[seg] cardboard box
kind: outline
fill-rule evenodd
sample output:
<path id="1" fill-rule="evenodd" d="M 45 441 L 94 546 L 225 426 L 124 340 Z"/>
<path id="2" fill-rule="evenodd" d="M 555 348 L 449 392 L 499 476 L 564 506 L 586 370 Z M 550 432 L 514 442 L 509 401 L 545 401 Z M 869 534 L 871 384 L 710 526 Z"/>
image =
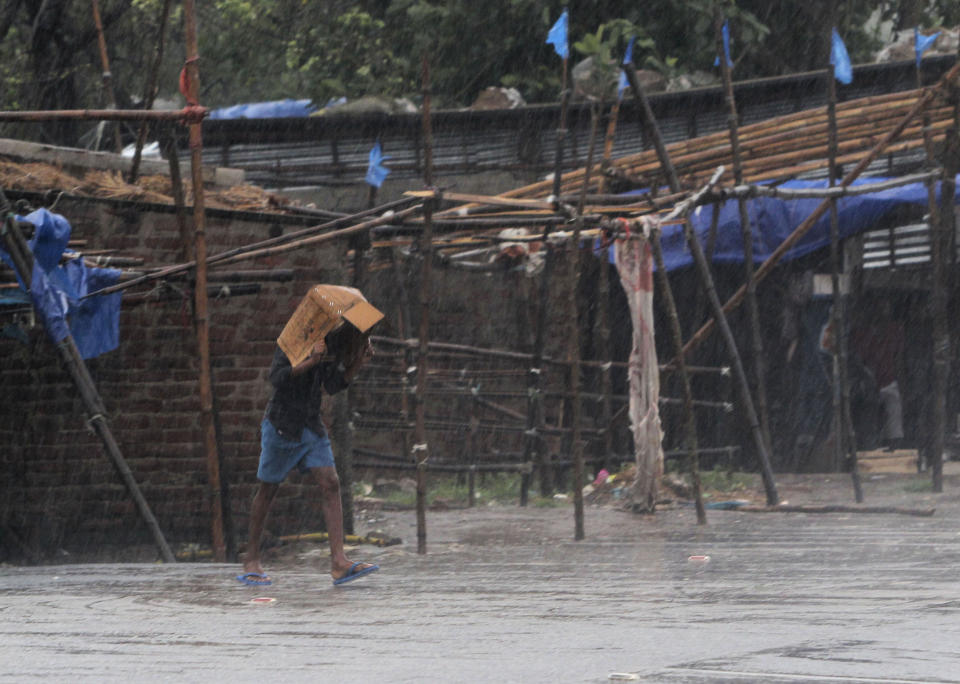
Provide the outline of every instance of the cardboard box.
<path id="1" fill-rule="evenodd" d="M 362 333 L 366 333 L 385 316 L 368 302 L 360 291 L 351 287 L 321 284 L 313 287 L 303 299 L 276 341 L 294 367 L 306 359 L 315 344 L 345 324 L 350 324 Z"/>

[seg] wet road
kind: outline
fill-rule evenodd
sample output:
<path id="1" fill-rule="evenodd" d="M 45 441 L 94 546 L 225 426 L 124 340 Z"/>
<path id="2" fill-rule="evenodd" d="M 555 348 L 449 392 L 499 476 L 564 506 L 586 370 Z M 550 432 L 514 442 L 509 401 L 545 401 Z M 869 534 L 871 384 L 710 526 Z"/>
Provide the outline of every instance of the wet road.
<path id="1" fill-rule="evenodd" d="M 237 567 L 212 564 L 144 565 L 80 565 L 0 568 L 0 681 L 375 682 L 606 682 L 611 673 L 630 673 L 645 682 L 960 682 L 960 505 L 939 505 L 937 516 L 760 514 L 711 512 L 711 526 L 698 530 L 688 509 L 641 518 L 610 509 L 588 509 L 586 542 L 571 542 L 572 520 L 569 509 L 490 509 L 430 514 L 430 555 L 416 556 L 412 514 L 394 514 L 389 524 L 407 544 L 383 549 L 360 547 L 352 555 L 379 561 L 383 571 L 338 589 L 314 569 L 325 562 L 325 547 L 308 547 L 297 557 L 269 567 L 277 583 L 270 588 L 246 588 L 233 581 Z M 709 555 L 709 563 L 689 561 L 690 555 Z M 253 597 L 274 597 L 273 603 L 250 603 Z"/>

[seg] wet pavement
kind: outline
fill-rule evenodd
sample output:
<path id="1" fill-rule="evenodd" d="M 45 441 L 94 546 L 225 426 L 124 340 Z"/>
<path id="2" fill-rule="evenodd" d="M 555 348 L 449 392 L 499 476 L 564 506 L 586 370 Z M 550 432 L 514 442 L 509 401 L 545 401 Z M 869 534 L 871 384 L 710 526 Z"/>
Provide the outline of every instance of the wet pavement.
<path id="1" fill-rule="evenodd" d="M 380 562 L 382 571 L 337 589 L 319 569 L 327 561 L 325 545 L 302 544 L 294 555 L 276 555 L 267 567 L 277 582 L 269 588 L 242 587 L 233 579 L 237 566 L 212 564 L 98 564 L 0 568 L 0 681 L 371 682 L 607 682 L 612 674 L 649 682 L 960 682 L 960 505 L 955 489 L 912 502 L 938 508 L 933 518 L 897 515 L 710 512 L 710 526 L 698 529 L 691 509 L 682 508 L 642 517 L 609 508 L 587 508 L 587 540 L 572 542 L 572 509 L 499 507 L 428 514 L 429 555 L 418 557 L 412 513 L 377 514 L 376 526 L 404 538 L 404 545 L 385 548 L 357 547 L 350 555 Z M 253 604 L 258 596 L 276 600 Z"/>

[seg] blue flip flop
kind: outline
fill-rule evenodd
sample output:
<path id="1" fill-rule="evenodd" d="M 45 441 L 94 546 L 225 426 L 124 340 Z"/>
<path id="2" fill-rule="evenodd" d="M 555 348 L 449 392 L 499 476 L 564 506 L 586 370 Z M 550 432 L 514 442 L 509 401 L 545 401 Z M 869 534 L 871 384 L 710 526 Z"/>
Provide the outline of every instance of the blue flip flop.
<path id="1" fill-rule="evenodd" d="M 240 575 L 236 576 L 236 580 L 244 584 L 251 586 L 267 586 L 272 584 L 271 578 L 264 573 L 248 572 Z"/>
<path id="2" fill-rule="evenodd" d="M 338 579 L 333 580 L 333 585 L 338 585 L 346 583 L 359 578 L 363 576 L 379 570 L 379 566 L 375 564 L 369 566 L 369 567 L 357 570 L 358 566 L 364 564 L 360 562 L 355 562 L 350 568 L 345 575 Z"/>

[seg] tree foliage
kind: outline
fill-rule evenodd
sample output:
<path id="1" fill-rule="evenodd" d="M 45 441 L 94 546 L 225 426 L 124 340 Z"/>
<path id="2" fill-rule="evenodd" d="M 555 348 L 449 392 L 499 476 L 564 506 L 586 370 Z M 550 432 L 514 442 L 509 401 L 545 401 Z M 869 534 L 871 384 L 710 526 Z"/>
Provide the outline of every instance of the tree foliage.
<path id="1" fill-rule="evenodd" d="M 556 100 L 560 83 L 560 61 L 544 38 L 564 7 L 570 10 L 570 37 L 574 58 L 594 54 L 602 63 L 618 61 L 630 35 L 639 37 L 634 55 L 637 65 L 672 72 L 711 71 L 715 53 L 713 10 L 717 1 L 730 21 L 736 78 L 742 79 L 824 68 L 826 17 L 832 0 L 646 0 L 637 3 L 620 0 L 345 0 L 205 0 L 197 3 L 202 101 L 210 107 L 270 99 L 309 97 L 321 105 L 332 97 L 374 94 L 417 97 L 421 57 L 427 54 L 432 64 L 433 90 L 441 106 L 465 106 L 488 85 L 516 86 L 528 101 Z M 62 109 L 104 105 L 100 64 L 89 0 L 1 0 L 0 5 L 0 99 L 6 109 Z M 159 19 L 164 0 L 99 0 L 119 105 L 131 106 L 141 97 L 160 31 Z M 868 61 L 878 44 L 869 19 L 889 21 L 903 29 L 960 23 L 960 4 L 954 0 L 850 0 L 836 3 L 838 27 L 855 62 Z M 175 99 L 177 76 L 184 58 L 182 5 L 175 1 L 160 78 L 160 96 Z M 50 138 L 70 137 L 69 125 L 47 128 Z"/>

